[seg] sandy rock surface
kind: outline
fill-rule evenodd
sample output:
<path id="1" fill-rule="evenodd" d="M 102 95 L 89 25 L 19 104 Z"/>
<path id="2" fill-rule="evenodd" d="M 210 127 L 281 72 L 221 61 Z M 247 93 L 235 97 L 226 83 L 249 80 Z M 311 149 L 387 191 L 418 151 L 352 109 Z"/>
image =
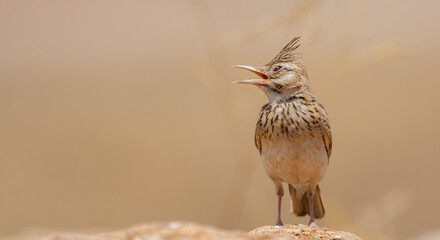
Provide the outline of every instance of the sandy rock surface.
<path id="1" fill-rule="evenodd" d="M 138 225 L 125 230 L 109 233 L 103 233 L 89 236 L 75 233 L 65 233 L 55 234 L 42 238 L 45 240 L 166 240 L 177 239 L 181 240 L 192 239 L 207 239 L 211 240 L 224 239 L 256 240 L 301 239 L 310 239 L 317 240 L 321 239 L 342 240 L 360 240 L 360 238 L 353 234 L 324 228 L 313 228 L 303 225 L 289 225 L 282 227 L 266 226 L 255 229 L 248 233 L 241 231 L 235 231 L 225 230 L 199 224 L 184 222 L 169 222 L 167 223 L 151 223 Z"/>
<path id="2" fill-rule="evenodd" d="M 47 240 L 166 240 L 177 239 L 181 240 L 200 239 L 209 239 L 215 240 L 219 239 L 256 240 L 277 239 L 266 235 L 249 235 L 248 233 L 241 231 L 234 231 L 224 230 L 209 226 L 185 222 L 167 222 L 163 223 L 157 223 L 139 224 L 128 229 L 110 233 L 102 233 L 97 235 L 89 236 L 71 233 L 69 234 L 55 234 L 42 239 Z"/>
<path id="3" fill-rule="evenodd" d="M 255 234 L 268 234 L 268 235 L 280 237 L 284 239 L 301 240 L 309 239 L 318 240 L 322 239 L 335 240 L 362 240 L 359 237 L 351 233 L 340 231 L 333 230 L 333 229 L 317 227 L 310 227 L 306 225 L 299 224 L 297 225 L 286 225 L 282 227 L 270 226 L 266 226 L 260 227 L 249 232 L 250 235 Z"/>

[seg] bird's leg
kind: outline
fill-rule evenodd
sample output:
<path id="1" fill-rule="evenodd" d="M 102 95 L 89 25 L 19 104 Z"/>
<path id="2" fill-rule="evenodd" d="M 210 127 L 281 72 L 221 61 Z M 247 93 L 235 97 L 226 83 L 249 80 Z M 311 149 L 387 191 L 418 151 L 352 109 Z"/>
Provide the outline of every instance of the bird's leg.
<path id="1" fill-rule="evenodd" d="M 309 212 L 310 214 L 310 220 L 308 225 L 310 226 L 315 224 L 314 212 L 313 201 L 314 193 L 313 193 L 310 191 L 307 196 L 308 198 L 310 210 Z"/>
<path id="2" fill-rule="evenodd" d="M 277 188 L 278 204 L 278 215 L 277 219 L 276 226 L 283 226 L 283 224 L 281 218 L 281 208 L 282 198 L 284 194 L 284 190 L 283 189 L 282 184 L 277 184 Z"/>

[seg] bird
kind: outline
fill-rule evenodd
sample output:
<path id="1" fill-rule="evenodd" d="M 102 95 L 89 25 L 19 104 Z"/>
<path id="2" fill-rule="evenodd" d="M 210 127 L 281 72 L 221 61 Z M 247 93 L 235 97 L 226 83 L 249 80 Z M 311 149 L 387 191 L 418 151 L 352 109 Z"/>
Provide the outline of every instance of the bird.
<path id="1" fill-rule="evenodd" d="M 323 178 L 327 170 L 332 149 L 332 136 L 327 113 L 324 108 L 319 102 L 312 91 L 309 79 L 300 55 L 294 51 L 299 47 L 300 37 L 295 37 L 268 63 L 261 67 L 242 65 L 232 66 L 250 71 L 256 74 L 260 78 L 237 81 L 233 83 L 256 85 L 264 92 L 268 99 L 268 103 L 261 108 L 256 126 L 254 140 L 261 157 L 265 171 L 275 186 L 278 202 L 276 226 L 283 226 L 281 215 L 281 204 L 284 193 L 283 184 L 287 182 L 291 201 L 291 212 L 298 216 L 310 216 L 309 226 L 316 226 L 316 220 L 321 218 L 326 214 L 322 201 L 319 183 Z"/>

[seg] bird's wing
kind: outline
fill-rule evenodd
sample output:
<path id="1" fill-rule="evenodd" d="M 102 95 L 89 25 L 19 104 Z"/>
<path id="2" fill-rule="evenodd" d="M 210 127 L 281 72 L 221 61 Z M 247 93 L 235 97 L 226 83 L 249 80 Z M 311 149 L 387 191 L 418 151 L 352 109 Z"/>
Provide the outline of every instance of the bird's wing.
<path id="1" fill-rule="evenodd" d="M 332 148 L 332 137 L 330 125 L 329 123 L 327 114 L 324 108 L 321 104 L 319 104 L 321 111 L 321 125 L 323 140 L 327 153 L 329 159 L 331 154 Z"/>
<path id="2" fill-rule="evenodd" d="M 257 124 L 255 132 L 255 134 L 254 138 L 255 144 L 261 155 L 262 150 L 261 135 L 261 129 L 262 131 L 261 127 L 260 120 Z"/>
<path id="3" fill-rule="evenodd" d="M 263 130 L 263 116 L 265 113 L 266 111 L 266 115 L 268 110 L 270 111 L 270 104 L 268 103 L 261 108 L 260 112 L 260 116 L 258 121 L 256 125 L 255 135 L 254 138 L 255 144 L 261 155 L 262 151 L 262 146 L 261 137 Z M 267 119 L 266 120 L 267 122 Z"/>

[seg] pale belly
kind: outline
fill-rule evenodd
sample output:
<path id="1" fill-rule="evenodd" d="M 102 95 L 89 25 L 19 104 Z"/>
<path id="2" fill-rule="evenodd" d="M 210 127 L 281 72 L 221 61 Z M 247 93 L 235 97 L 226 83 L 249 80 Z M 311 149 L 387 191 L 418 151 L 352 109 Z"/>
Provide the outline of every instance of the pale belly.
<path id="1" fill-rule="evenodd" d="M 267 174 L 275 181 L 280 180 L 293 185 L 297 188 L 306 189 L 319 183 L 324 176 L 328 166 L 328 156 L 322 138 L 317 137 L 313 138 L 298 137 L 294 139 L 290 138 L 279 138 L 275 141 L 263 141 L 261 157 Z"/>

